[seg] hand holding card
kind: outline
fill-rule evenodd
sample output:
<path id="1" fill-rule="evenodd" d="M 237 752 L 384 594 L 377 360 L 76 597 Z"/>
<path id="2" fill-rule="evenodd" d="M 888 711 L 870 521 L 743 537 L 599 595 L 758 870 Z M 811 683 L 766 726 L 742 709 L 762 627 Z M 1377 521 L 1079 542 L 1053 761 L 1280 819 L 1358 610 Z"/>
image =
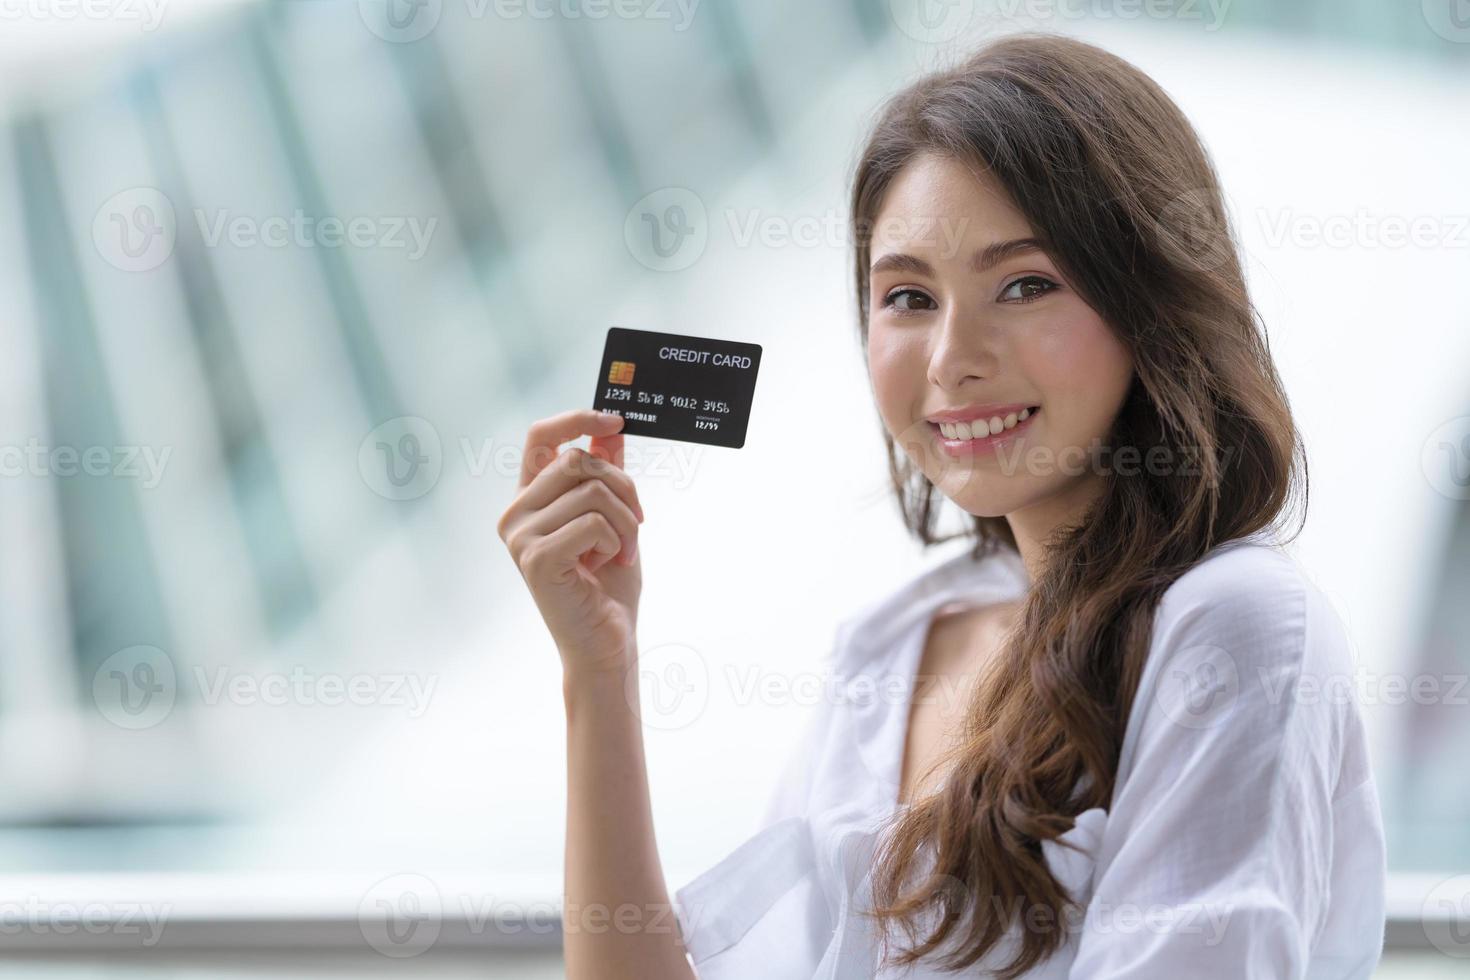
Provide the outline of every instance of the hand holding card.
<path id="1" fill-rule="evenodd" d="M 755 344 L 613 327 L 608 331 L 593 408 L 622 415 L 625 421 L 622 433 L 736 448 L 744 446 L 762 348 Z"/>
<path id="2" fill-rule="evenodd" d="M 499 520 L 498 531 L 526 583 L 559 649 L 567 676 L 622 671 L 636 654 L 636 617 L 642 576 L 638 556 L 638 527 L 645 518 L 634 481 L 618 464 L 621 419 L 582 408 L 535 421 L 527 434 L 518 494 Z M 559 447 L 583 434 L 593 437 L 593 451 Z M 611 464 L 596 457 L 604 450 L 612 454 Z"/>

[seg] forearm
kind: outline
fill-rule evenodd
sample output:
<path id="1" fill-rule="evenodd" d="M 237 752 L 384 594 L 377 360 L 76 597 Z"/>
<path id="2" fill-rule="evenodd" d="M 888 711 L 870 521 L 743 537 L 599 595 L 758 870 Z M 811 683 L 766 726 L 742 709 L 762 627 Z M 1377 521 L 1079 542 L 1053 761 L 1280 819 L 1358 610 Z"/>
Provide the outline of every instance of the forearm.
<path id="1" fill-rule="evenodd" d="M 564 678 L 564 696 L 567 716 L 568 794 L 565 866 L 564 953 L 568 980 L 635 978 L 645 980 L 696 980 L 685 954 L 663 876 L 653 826 L 641 722 L 624 689 L 623 673 Z"/>

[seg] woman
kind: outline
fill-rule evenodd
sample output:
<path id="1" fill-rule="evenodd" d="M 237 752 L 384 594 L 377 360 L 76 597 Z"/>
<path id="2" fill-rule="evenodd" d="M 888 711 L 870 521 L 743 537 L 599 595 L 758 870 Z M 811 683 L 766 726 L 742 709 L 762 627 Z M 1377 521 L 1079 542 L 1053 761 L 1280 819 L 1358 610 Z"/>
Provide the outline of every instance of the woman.
<path id="1" fill-rule="evenodd" d="M 624 674 L 635 665 L 640 503 L 621 462 L 620 419 L 573 411 L 532 426 L 521 490 L 499 527 L 563 656 L 569 756 L 565 947 L 568 976 L 658 978 L 936 976 L 1167 978 L 1368 977 L 1380 957 L 1385 855 L 1377 795 L 1356 705 L 1298 696 L 1299 686 L 1352 671 L 1350 644 L 1330 605 L 1282 549 L 1278 534 L 1305 495 L 1305 456 L 1236 256 L 1215 173 L 1192 127 L 1157 85 L 1125 61 L 1077 40 L 1028 33 L 993 41 L 963 64 L 918 80 L 887 103 L 857 165 L 851 201 L 860 328 L 901 512 L 920 541 L 936 544 L 936 489 L 971 517 L 974 548 L 919 575 L 839 626 L 831 667 L 845 681 L 890 677 L 915 682 L 901 699 L 846 697 L 821 706 L 752 839 L 677 893 L 677 918 L 656 915 L 668 902 L 652 831 L 639 723 L 624 698 Z M 592 452 L 557 447 L 589 433 Z"/>

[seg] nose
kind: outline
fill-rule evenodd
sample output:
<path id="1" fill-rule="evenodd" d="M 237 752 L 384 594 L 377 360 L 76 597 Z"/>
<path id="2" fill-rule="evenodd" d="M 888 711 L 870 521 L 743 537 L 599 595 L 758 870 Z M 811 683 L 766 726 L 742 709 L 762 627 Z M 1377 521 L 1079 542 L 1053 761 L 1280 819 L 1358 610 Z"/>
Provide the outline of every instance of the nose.
<path id="1" fill-rule="evenodd" d="M 999 338 L 993 324 L 988 323 L 985 317 L 959 303 L 950 303 L 933 333 L 927 380 L 938 388 L 957 389 L 968 381 L 995 377 L 999 364 Z"/>

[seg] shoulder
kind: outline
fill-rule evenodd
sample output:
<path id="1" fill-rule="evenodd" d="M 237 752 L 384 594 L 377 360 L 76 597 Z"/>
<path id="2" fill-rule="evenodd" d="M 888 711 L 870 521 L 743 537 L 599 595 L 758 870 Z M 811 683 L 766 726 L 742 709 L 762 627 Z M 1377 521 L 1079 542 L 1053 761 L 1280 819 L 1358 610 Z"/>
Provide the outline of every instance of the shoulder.
<path id="1" fill-rule="evenodd" d="M 1262 539 L 1238 539 L 1217 547 L 1177 578 L 1165 591 L 1158 607 L 1161 621 L 1188 616 L 1208 616 L 1219 619 L 1242 617 L 1253 624 L 1271 620 L 1303 605 L 1310 582 L 1299 564 L 1278 544 Z"/>
<path id="2" fill-rule="evenodd" d="M 1353 652 L 1350 638 L 1331 602 L 1294 557 L 1273 541 L 1257 538 L 1228 542 L 1206 556 L 1168 587 L 1157 607 L 1150 646 L 1129 722 L 1130 756 L 1156 741 L 1190 753 L 1211 742 L 1249 742 L 1275 746 L 1296 762 L 1317 764 L 1325 773 L 1362 768 L 1363 760 L 1347 758 L 1361 728 L 1358 708 L 1352 697 Z"/>
<path id="3" fill-rule="evenodd" d="M 1177 650 L 1181 644 L 1217 644 L 1243 665 L 1305 673 L 1333 674 L 1351 672 L 1353 659 L 1349 637 L 1333 605 L 1294 556 L 1270 538 L 1258 535 L 1219 545 L 1171 584 L 1161 597 L 1154 620 L 1153 651 Z"/>
<path id="4" fill-rule="evenodd" d="M 1154 617 L 1151 659 L 1179 651 L 1182 646 L 1214 645 L 1225 648 L 1235 660 L 1269 660 L 1280 667 L 1302 667 L 1307 653 L 1309 608 L 1320 594 L 1297 560 L 1275 542 L 1257 537 L 1232 541 L 1217 547 L 1180 576 L 1163 592 Z"/>

